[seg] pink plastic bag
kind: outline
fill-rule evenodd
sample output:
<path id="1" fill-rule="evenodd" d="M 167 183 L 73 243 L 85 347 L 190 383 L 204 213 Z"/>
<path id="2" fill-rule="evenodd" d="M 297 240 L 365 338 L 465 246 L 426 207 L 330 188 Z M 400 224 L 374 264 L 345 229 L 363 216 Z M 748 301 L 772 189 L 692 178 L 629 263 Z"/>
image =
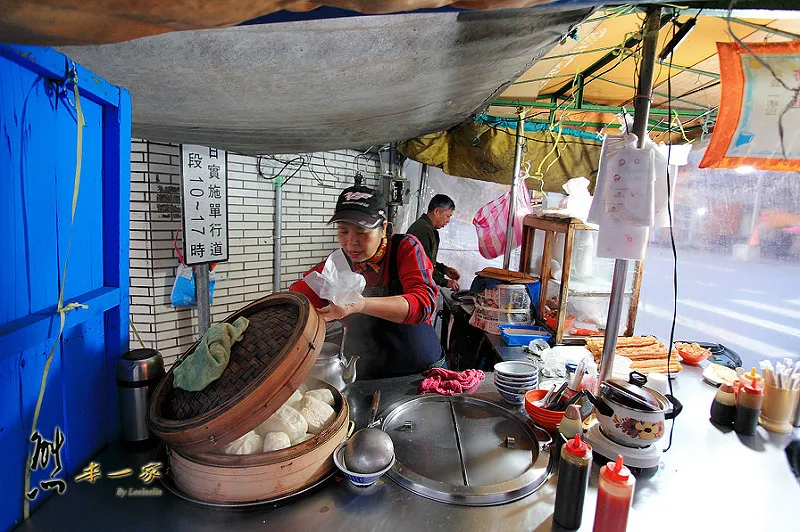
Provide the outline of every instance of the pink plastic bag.
<path id="1" fill-rule="evenodd" d="M 510 200 L 510 191 L 483 206 L 476 214 L 472 222 L 476 229 L 480 253 L 484 258 L 491 259 L 498 257 L 504 253 L 506 242 L 506 233 Z M 520 245 L 522 237 L 522 223 L 524 217 L 532 212 L 530 204 L 530 195 L 524 180 L 520 178 L 516 186 L 515 202 L 516 206 L 515 211 L 514 229 L 512 249 Z"/>

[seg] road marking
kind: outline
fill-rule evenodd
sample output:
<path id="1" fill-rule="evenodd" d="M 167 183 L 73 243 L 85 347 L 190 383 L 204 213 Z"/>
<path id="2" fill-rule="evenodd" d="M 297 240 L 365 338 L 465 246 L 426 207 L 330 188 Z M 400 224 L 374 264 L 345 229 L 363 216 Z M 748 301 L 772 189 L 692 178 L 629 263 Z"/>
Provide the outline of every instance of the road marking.
<path id="1" fill-rule="evenodd" d="M 678 260 L 679 266 L 691 266 L 697 268 L 703 268 L 717 271 L 732 272 L 736 272 L 735 268 L 719 266 L 703 262 L 697 262 L 681 259 L 680 255 L 679 253 Z M 672 263 L 674 258 L 670 257 L 666 257 L 648 256 L 646 260 L 654 260 Z"/>
<path id="2" fill-rule="evenodd" d="M 734 268 L 717 266 L 715 265 L 703 263 L 696 263 L 679 260 L 679 265 L 689 265 L 701 268 L 704 268 L 717 271 L 728 272 L 733 272 L 737 271 Z"/>
<path id="3" fill-rule="evenodd" d="M 754 351 L 760 356 L 782 358 L 788 357 L 795 359 L 798 354 L 733 332 L 727 329 L 700 322 L 696 320 L 685 318 L 679 315 L 676 320 L 676 324 L 695 330 L 699 331 L 714 339 L 709 341 L 725 342 L 723 344 L 731 344 L 743 347 L 749 350 Z M 668 321 L 672 321 L 672 312 L 644 303 L 640 303 L 639 308 L 640 310 Z"/>
<path id="4" fill-rule="evenodd" d="M 769 312 L 772 312 L 787 317 L 800 318 L 800 311 L 783 307 L 779 307 L 749 300 L 737 299 L 732 299 L 729 301 L 739 304 Z"/>
<path id="5" fill-rule="evenodd" d="M 800 329 L 786 326 L 745 314 L 740 313 L 723 308 L 696 301 L 679 299 L 678 302 L 681 304 L 734 319 L 737 319 L 757 326 L 793 336 L 800 337 Z"/>
<path id="6" fill-rule="evenodd" d="M 765 295 L 768 293 L 767 292 L 763 290 L 759 290 L 743 288 L 739 288 L 738 291 L 748 293 L 759 295 Z"/>
<path id="7" fill-rule="evenodd" d="M 714 287 L 718 285 L 716 283 L 701 281 L 694 281 L 695 284 L 698 284 L 702 286 L 707 286 Z"/>

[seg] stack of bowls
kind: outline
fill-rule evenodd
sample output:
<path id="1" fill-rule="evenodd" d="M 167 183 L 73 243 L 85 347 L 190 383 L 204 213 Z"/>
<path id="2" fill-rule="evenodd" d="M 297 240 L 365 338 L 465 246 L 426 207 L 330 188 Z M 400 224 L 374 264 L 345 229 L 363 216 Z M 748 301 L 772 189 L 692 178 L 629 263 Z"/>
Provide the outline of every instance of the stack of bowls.
<path id="1" fill-rule="evenodd" d="M 524 361 L 508 361 L 495 364 L 494 369 L 494 383 L 502 398 L 508 403 L 512 405 L 520 405 L 524 403 L 525 394 L 529 391 L 537 388 L 539 380 L 539 368 L 534 364 Z"/>

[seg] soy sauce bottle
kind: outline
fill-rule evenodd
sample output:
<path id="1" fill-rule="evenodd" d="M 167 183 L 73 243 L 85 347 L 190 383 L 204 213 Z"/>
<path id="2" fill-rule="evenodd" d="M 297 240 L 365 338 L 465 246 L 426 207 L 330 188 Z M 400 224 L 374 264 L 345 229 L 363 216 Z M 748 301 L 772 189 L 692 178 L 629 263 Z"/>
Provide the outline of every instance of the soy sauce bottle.
<path id="1" fill-rule="evenodd" d="M 712 403 L 710 414 L 711 421 L 720 425 L 727 426 L 733 425 L 736 417 L 736 404 L 733 386 L 727 383 L 723 383 L 718 390 Z"/>
<path id="2" fill-rule="evenodd" d="M 734 425 L 734 430 L 738 433 L 744 435 L 754 435 L 758 424 L 758 420 L 763 400 L 763 393 L 756 380 L 752 380 L 741 389 L 739 393 Z"/>
<path id="3" fill-rule="evenodd" d="M 588 485 L 592 459 L 592 447 L 582 440 L 579 432 L 561 448 L 560 463 L 558 471 L 558 478 L 553 521 L 566 529 L 577 529 L 581 525 L 584 501 Z"/>

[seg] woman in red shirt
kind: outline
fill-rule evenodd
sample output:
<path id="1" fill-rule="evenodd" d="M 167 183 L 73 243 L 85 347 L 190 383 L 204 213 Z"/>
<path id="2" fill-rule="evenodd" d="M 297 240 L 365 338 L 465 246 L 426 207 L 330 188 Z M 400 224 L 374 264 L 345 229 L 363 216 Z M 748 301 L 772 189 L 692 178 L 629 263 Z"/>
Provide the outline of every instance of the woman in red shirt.
<path id="1" fill-rule="evenodd" d="M 365 297 L 358 302 L 342 306 L 338 306 L 320 298 L 302 279 L 294 283 L 289 290 L 303 293 L 328 321 L 344 320 L 347 330 L 345 352 L 348 356 L 357 355 L 363 358 L 358 370 L 361 378 L 379 378 L 419 373 L 431 367 L 444 367 L 444 358 L 439 340 L 431 324 L 434 313 L 438 289 L 433 279 L 433 267 L 419 241 L 411 235 L 387 236 L 386 204 L 380 193 L 367 187 L 350 187 L 340 194 L 334 214 L 329 223 L 336 222 L 338 240 L 354 271 L 363 275 L 366 280 Z M 324 267 L 324 260 L 309 271 L 321 272 Z"/>

